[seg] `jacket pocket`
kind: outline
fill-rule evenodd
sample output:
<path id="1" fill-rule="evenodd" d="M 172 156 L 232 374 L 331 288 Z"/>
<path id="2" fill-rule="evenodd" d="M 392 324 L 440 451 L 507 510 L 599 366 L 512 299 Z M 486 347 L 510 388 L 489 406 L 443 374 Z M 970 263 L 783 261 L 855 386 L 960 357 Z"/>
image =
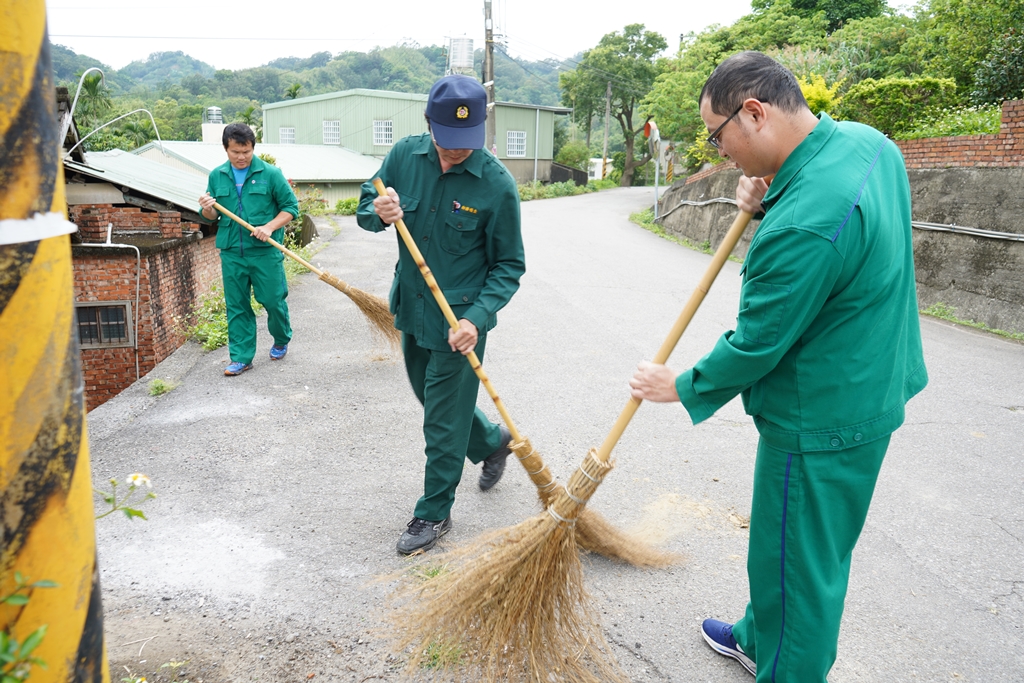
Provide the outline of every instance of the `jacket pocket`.
<path id="1" fill-rule="evenodd" d="M 791 286 L 766 283 L 748 283 L 744 290 L 740 316 L 742 325 L 740 332 L 745 340 L 772 347 L 777 343 L 780 329 L 788 297 L 791 291 Z"/>
<path id="2" fill-rule="evenodd" d="M 447 252 L 454 255 L 464 255 L 473 247 L 478 238 L 478 218 L 460 213 L 453 213 L 448 216 L 442 233 L 441 246 Z"/>

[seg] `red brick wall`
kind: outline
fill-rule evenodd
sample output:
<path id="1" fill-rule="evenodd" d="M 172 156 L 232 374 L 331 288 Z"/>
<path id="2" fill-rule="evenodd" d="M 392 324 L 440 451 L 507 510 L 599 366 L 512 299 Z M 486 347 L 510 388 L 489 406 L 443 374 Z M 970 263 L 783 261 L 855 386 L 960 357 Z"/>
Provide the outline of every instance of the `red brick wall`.
<path id="1" fill-rule="evenodd" d="M 165 240 L 153 235 L 155 240 L 143 246 L 139 278 L 138 329 L 137 335 L 139 376 L 144 375 L 185 342 L 178 320 L 185 318 L 198 298 L 220 275 L 220 258 L 212 237 L 199 240 L 173 239 L 185 233 L 199 232 L 197 223 L 182 223 L 178 212 L 154 212 L 108 205 L 71 206 L 71 214 L 87 241 L 106 241 L 106 226 L 109 221 L 120 231 L 111 241 L 131 243 L 130 231 L 160 231 Z M 134 314 L 136 291 L 136 256 L 133 250 L 102 248 L 78 249 L 73 259 L 75 302 L 130 301 Z M 130 347 L 81 349 L 81 353 L 87 409 L 92 409 L 112 398 L 136 380 L 135 348 Z"/>
<path id="2" fill-rule="evenodd" d="M 718 172 L 737 168 L 736 162 L 725 161 L 715 165 L 686 177 L 685 184 L 689 184 L 705 178 Z"/>
<path id="3" fill-rule="evenodd" d="M 1015 167 L 1024 166 L 1024 100 L 1003 102 L 1000 130 L 999 134 L 943 137 L 901 141 L 895 141 L 903 153 L 907 168 L 990 167 Z"/>

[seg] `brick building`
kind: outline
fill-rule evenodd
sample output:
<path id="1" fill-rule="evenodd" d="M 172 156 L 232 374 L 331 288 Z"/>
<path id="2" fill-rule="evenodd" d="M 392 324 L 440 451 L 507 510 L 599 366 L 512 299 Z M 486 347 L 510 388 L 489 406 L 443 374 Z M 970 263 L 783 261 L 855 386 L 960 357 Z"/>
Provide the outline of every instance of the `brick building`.
<path id="1" fill-rule="evenodd" d="M 87 153 L 82 161 L 69 158 L 64 161 L 69 217 L 79 228 L 72 241 L 76 318 L 88 410 L 102 404 L 151 370 L 184 342 L 183 325 L 197 300 L 220 275 L 219 255 L 211 238 L 213 228 L 199 214 L 198 198 L 205 190 L 205 179 L 123 151 Z"/>

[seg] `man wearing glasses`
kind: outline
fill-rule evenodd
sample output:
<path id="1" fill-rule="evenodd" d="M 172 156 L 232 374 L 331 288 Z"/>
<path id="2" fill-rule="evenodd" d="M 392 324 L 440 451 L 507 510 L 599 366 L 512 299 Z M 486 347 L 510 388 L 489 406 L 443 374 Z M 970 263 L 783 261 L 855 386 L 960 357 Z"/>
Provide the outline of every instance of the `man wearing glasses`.
<path id="1" fill-rule="evenodd" d="M 634 397 L 661 402 L 681 401 L 696 425 L 739 393 L 761 436 L 755 466 L 747 568 L 751 595 L 744 616 L 734 624 L 707 618 L 701 632 L 714 651 L 737 660 L 760 682 L 824 683 L 835 659 L 852 552 L 861 531 L 891 434 L 903 423 L 905 403 L 927 384 L 919 327 L 912 247 L 909 182 L 901 154 L 892 142 L 870 127 L 811 113 L 792 73 L 762 53 L 743 52 L 719 64 L 700 95 L 700 113 L 711 134 L 707 140 L 743 171 L 736 193 L 739 207 L 752 213 L 766 211 L 746 256 L 737 322 L 693 368 L 678 375 L 665 366 L 642 362 L 630 383 Z"/>
<path id="2" fill-rule="evenodd" d="M 379 197 L 371 182 L 364 183 L 357 215 L 359 226 L 376 233 L 402 217 L 460 323 L 459 331 L 451 330 L 404 243 L 399 239 L 399 259 L 391 292 L 391 310 L 400 331 L 408 378 L 419 401 L 423 404 L 426 465 L 423 495 L 396 547 L 403 555 L 429 550 L 452 526 L 450 512 L 466 459 L 483 465 L 478 485 L 483 491 L 492 488 L 502 476 L 511 438 L 508 430 L 490 422 L 476 406 L 479 382 L 465 356 L 472 351 L 483 361 L 487 332 L 496 325 L 496 312 L 510 301 L 525 270 L 517 185 L 503 164 L 484 148 L 487 95 L 480 83 L 468 76 L 450 75 L 436 82 L 430 92 L 425 113 L 430 133 L 407 137 L 395 144 L 377 174 L 388 188 L 388 197 Z"/>

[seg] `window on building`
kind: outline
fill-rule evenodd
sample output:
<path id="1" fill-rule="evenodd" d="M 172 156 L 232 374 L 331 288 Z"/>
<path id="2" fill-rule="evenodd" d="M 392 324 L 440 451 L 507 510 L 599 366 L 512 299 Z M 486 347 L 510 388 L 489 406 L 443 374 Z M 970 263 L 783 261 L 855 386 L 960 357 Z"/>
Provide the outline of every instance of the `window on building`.
<path id="1" fill-rule="evenodd" d="M 507 156 L 512 158 L 519 157 L 526 157 L 526 136 L 528 134 L 524 131 L 513 131 L 511 130 L 507 132 Z"/>
<path id="2" fill-rule="evenodd" d="M 340 121 L 335 121 L 325 120 L 323 123 L 323 144 L 328 145 L 340 145 Z"/>
<path id="3" fill-rule="evenodd" d="M 279 130 L 279 144 L 295 144 L 295 127 L 281 127 Z"/>
<path id="4" fill-rule="evenodd" d="M 98 305 L 82 304 L 76 305 L 76 316 L 80 346 L 85 347 L 110 346 L 132 346 L 132 331 L 130 323 L 130 302 L 104 302 Z"/>
<path id="5" fill-rule="evenodd" d="M 393 144 L 393 129 L 391 120 L 373 120 L 373 144 L 376 146 L 389 146 Z"/>

